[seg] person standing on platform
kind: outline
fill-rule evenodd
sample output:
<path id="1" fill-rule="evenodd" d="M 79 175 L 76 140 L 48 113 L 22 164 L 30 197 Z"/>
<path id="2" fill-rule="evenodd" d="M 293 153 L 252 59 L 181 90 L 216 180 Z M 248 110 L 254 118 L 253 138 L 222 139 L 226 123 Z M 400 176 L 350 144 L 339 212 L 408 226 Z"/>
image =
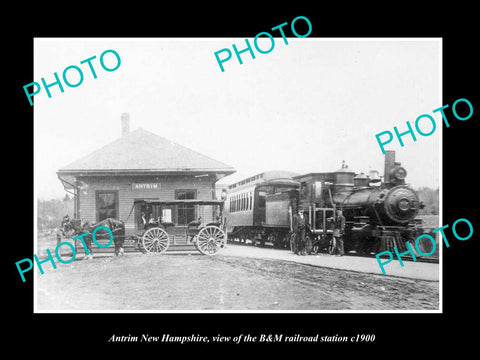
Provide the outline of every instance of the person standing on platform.
<path id="1" fill-rule="evenodd" d="M 296 251 L 294 252 L 298 255 L 306 255 L 306 244 L 305 240 L 306 230 L 308 226 L 308 221 L 304 213 L 304 209 L 300 206 L 297 213 L 293 217 L 293 230 L 295 234 Z"/>
<path id="2" fill-rule="evenodd" d="M 334 236 L 335 244 L 332 254 L 334 254 L 337 256 L 343 256 L 344 254 L 344 243 L 343 238 L 345 231 L 345 218 L 343 215 L 342 210 L 337 210 L 337 216 L 334 223 L 333 236 Z"/>

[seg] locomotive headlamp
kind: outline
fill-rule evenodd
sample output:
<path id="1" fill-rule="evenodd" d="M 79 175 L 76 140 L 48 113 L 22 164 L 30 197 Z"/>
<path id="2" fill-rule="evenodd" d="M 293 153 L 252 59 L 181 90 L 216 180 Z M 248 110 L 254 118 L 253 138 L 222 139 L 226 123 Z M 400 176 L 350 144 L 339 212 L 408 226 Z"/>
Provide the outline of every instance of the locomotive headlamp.
<path id="1" fill-rule="evenodd" d="M 395 167 L 395 168 L 391 170 L 390 176 L 391 180 L 392 178 L 398 180 L 404 180 L 407 174 L 405 168 L 401 167 Z"/>

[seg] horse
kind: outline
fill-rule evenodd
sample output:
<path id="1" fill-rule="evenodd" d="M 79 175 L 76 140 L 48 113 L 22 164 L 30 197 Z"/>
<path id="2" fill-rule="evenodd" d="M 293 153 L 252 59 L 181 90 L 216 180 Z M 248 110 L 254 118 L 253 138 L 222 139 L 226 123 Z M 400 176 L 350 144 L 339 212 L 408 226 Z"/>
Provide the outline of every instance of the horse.
<path id="1" fill-rule="evenodd" d="M 70 219 L 68 215 L 65 215 L 62 220 L 62 231 L 64 234 L 71 233 L 73 237 L 87 233 L 87 234 L 82 237 L 89 254 L 84 257 L 85 261 L 93 258 L 93 251 L 92 247 L 93 233 L 95 229 L 101 226 L 108 228 L 113 235 L 113 239 L 115 246 L 115 256 L 124 255 L 124 248 L 123 248 L 125 237 L 125 225 L 123 221 L 110 218 L 105 219 L 97 223 L 94 223 L 90 221 L 82 221 L 79 219 Z M 104 229 L 100 228 L 95 234 L 95 239 L 106 239 L 110 238 L 110 234 Z"/>
<path id="2" fill-rule="evenodd" d="M 78 225 L 77 223 L 74 227 L 74 221 L 70 218 L 68 214 L 67 213 L 62 219 L 60 226 L 55 228 L 54 230 L 56 237 L 57 243 L 57 247 L 63 238 L 70 238 L 76 235 L 76 230 L 74 229 L 80 227 L 80 220 L 77 221 Z"/>

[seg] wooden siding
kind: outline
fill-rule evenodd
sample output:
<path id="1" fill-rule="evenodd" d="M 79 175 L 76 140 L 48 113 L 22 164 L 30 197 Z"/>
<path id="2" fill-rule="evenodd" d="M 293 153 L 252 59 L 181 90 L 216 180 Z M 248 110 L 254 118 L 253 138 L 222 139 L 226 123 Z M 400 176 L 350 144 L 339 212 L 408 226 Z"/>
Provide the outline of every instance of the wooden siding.
<path id="1" fill-rule="evenodd" d="M 92 177 L 82 176 L 77 178 L 85 183 L 84 189 L 79 191 L 79 218 L 89 221 L 96 222 L 96 191 L 101 190 L 118 190 L 118 219 L 125 221 L 126 231 L 127 235 L 137 233 L 135 226 L 135 210 L 131 210 L 135 199 L 146 199 L 175 200 L 175 190 L 195 189 L 197 192 L 197 199 L 209 200 L 214 198 L 214 180 L 207 177 L 196 178 L 193 176 L 167 176 L 163 177 L 151 176 L 126 176 Z M 156 190 L 144 189 L 132 189 L 132 183 L 161 183 L 160 189 Z M 213 211 L 211 207 L 197 215 L 203 215 L 203 221 L 208 222 L 213 220 Z"/>

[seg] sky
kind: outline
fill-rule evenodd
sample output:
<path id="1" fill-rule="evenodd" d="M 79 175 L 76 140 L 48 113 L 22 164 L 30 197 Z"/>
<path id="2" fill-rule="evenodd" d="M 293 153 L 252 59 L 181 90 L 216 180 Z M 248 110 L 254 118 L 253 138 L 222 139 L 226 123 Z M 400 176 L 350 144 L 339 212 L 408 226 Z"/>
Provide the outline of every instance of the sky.
<path id="1" fill-rule="evenodd" d="M 437 130 L 429 137 L 417 136 L 416 142 L 406 135 L 404 148 L 395 140 L 385 148 L 396 151 L 396 158 L 407 170 L 407 182 L 416 188 L 423 186 L 438 188 L 440 183 L 442 116 L 431 111 L 442 106 L 441 38 L 406 39 L 288 38 L 288 46 L 279 38 L 275 38 L 275 46 L 269 54 L 261 54 L 254 49 L 255 60 L 246 52 L 242 54 L 243 65 L 234 56 L 223 64 L 225 71 L 221 71 L 213 53 L 236 44 L 239 49 L 245 48 L 245 38 L 124 38 L 35 38 L 34 43 L 34 81 L 52 83 L 56 71 L 60 79 L 65 68 L 73 64 L 82 69 L 84 80 L 77 88 L 65 86 L 62 94 L 57 85 L 50 88 L 52 97 L 48 98 L 44 88 L 34 98 L 35 194 L 40 199 L 64 197 L 65 192 L 55 172 L 59 169 L 121 137 L 121 114 L 125 112 L 130 114 L 130 131 L 142 128 L 234 167 L 238 172 L 219 181 L 228 184 L 267 170 L 288 170 L 300 173 L 333 171 L 340 168 L 343 160 L 354 172 L 377 170 L 383 175 L 384 157 L 374 135 L 398 127 L 399 131 L 406 131 L 406 120 L 414 126 L 416 117 L 429 113 L 437 122 Z M 107 72 L 99 65 L 100 54 L 109 49 L 115 50 L 122 60 L 118 70 Z M 94 79 L 88 65 L 79 62 L 96 55 L 92 63 L 98 76 Z M 114 67 L 117 61 L 111 53 L 104 56 L 106 66 Z M 73 84 L 78 81 L 74 70 L 69 70 L 68 77 Z M 269 39 L 263 39 L 258 45 L 263 49 L 269 48 Z M 425 133 L 432 127 L 426 122 L 419 125 Z"/>

